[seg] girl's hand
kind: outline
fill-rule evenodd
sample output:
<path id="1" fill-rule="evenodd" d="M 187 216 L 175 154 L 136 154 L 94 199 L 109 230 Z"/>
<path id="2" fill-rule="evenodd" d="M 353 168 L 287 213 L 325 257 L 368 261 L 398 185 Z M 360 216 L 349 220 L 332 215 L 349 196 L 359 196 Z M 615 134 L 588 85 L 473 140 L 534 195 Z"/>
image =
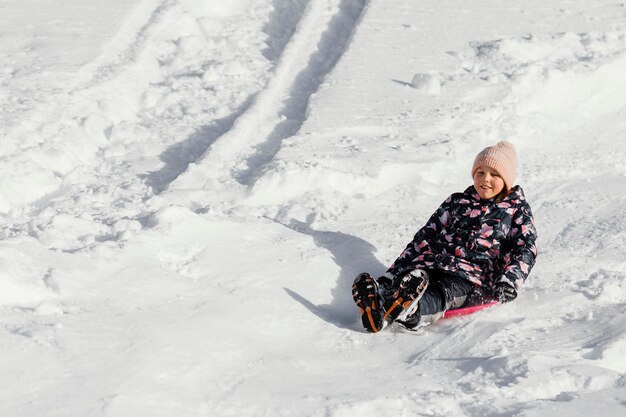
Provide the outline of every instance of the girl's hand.
<path id="1" fill-rule="evenodd" d="M 501 303 L 506 303 L 514 300 L 517 296 L 517 292 L 513 285 L 511 285 L 506 279 L 501 279 L 495 284 L 494 293 L 494 298 L 498 300 Z"/>

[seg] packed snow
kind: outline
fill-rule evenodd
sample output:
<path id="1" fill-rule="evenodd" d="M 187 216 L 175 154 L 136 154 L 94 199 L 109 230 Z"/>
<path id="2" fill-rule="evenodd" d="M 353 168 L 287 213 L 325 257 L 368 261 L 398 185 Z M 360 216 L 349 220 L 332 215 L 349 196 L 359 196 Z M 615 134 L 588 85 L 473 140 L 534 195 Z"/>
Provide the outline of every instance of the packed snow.
<path id="1" fill-rule="evenodd" d="M 624 416 L 626 411 L 626 8 L 621 1 L 373 0 L 0 0 L 0 373 L 0 416 L 422 416 L 529 417 Z M 382 274 L 443 199 L 471 184 L 470 166 L 478 150 L 504 139 L 516 144 L 519 162 L 518 183 L 523 186 L 537 221 L 539 257 L 517 301 L 465 317 L 444 320 L 416 334 L 389 330 L 373 335 L 363 331 L 349 289 L 357 273 Z"/>

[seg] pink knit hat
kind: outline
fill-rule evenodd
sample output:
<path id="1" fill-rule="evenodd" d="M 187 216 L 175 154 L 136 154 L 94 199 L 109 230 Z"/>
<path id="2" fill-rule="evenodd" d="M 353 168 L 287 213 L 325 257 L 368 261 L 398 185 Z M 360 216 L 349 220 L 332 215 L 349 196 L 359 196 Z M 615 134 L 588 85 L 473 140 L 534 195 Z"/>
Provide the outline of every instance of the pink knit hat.
<path id="1" fill-rule="evenodd" d="M 483 149 L 475 158 L 472 169 L 472 178 L 479 166 L 487 166 L 497 171 L 504 181 L 506 189 L 508 190 L 513 187 L 516 175 L 516 152 L 513 144 L 507 141 L 501 141 L 494 145 Z"/>

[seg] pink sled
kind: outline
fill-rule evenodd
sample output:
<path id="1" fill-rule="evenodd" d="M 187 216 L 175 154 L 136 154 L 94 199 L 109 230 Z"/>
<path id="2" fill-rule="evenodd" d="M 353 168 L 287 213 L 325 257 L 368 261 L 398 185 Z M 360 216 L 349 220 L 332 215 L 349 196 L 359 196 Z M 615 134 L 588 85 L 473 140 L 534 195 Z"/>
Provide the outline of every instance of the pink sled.
<path id="1" fill-rule="evenodd" d="M 443 318 L 448 318 L 462 316 L 472 314 L 479 311 L 493 306 L 499 303 L 497 301 L 492 301 L 486 303 L 468 307 L 449 310 L 444 312 Z"/>

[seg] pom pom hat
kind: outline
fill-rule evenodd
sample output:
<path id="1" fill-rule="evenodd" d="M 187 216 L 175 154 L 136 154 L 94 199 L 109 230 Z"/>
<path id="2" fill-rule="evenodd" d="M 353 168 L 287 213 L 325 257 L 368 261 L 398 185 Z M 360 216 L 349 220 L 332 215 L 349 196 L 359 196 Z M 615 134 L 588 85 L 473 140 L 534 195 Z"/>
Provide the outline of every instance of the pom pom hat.
<path id="1" fill-rule="evenodd" d="M 475 158 L 472 169 L 472 178 L 480 166 L 486 166 L 495 170 L 499 173 L 503 180 L 508 191 L 513 187 L 515 181 L 517 164 L 516 159 L 516 152 L 513 144 L 507 141 L 501 141 L 494 145 L 483 149 Z"/>

